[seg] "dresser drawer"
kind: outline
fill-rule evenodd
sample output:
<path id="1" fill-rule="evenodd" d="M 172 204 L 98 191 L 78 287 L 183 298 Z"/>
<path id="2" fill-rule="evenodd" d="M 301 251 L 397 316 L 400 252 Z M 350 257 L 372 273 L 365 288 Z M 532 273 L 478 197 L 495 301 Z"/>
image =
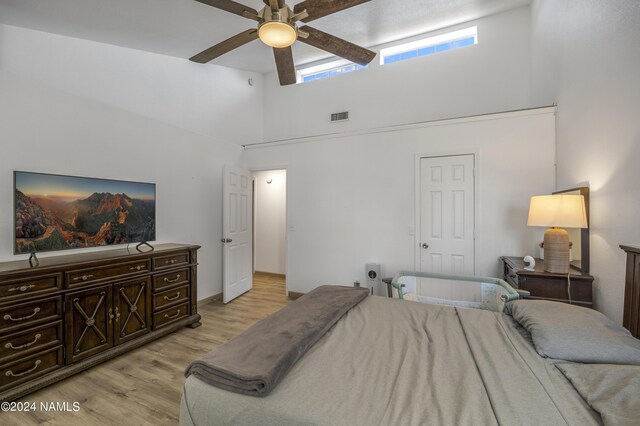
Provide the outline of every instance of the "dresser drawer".
<path id="1" fill-rule="evenodd" d="M 62 321 L 57 321 L 55 323 L 33 328 L 8 335 L 0 339 L 0 364 L 4 364 L 15 359 L 56 346 L 61 345 L 62 341 Z"/>
<path id="2" fill-rule="evenodd" d="M 569 287 L 567 279 L 563 277 L 542 279 L 535 277 L 523 277 L 520 281 L 520 288 L 530 292 L 530 299 L 550 300 L 576 304 L 592 307 L 592 282 L 574 278 L 571 279 L 571 284 Z M 569 291 L 571 296 L 569 299 Z"/>
<path id="3" fill-rule="evenodd" d="M 37 296 L 61 290 L 61 274 L 55 274 L 53 275 L 39 276 L 26 279 L 4 281 L 0 281 L 0 301 L 11 300 L 18 298 L 24 298 L 32 296 Z"/>
<path id="4" fill-rule="evenodd" d="M 170 324 L 180 319 L 188 316 L 188 309 L 189 303 L 185 303 L 156 313 L 154 313 L 154 330 Z"/>
<path id="5" fill-rule="evenodd" d="M 190 270 L 189 268 L 154 276 L 154 293 L 165 289 L 171 288 L 190 283 Z"/>
<path id="6" fill-rule="evenodd" d="M 168 307 L 174 305 L 186 302 L 189 300 L 189 291 L 190 285 L 182 285 L 182 286 L 158 293 L 153 296 L 153 308 L 154 312 Z"/>
<path id="7" fill-rule="evenodd" d="M 2 366 L 0 366 L 0 391 L 19 384 L 39 377 L 62 366 L 63 360 L 62 348 L 60 347 L 48 351 L 39 353 Z"/>
<path id="8" fill-rule="evenodd" d="M 176 267 L 187 265 L 190 263 L 189 254 L 188 252 L 184 252 L 167 256 L 158 257 L 153 259 L 153 270 L 161 270 Z"/>
<path id="9" fill-rule="evenodd" d="M 110 280 L 114 280 L 124 278 L 138 274 L 148 273 L 150 270 L 150 260 L 144 260 L 128 262 L 76 270 L 71 271 L 66 273 L 66 288 L 74 288 L 85 285 L 88 283 Z"/>
<path id="10" fill-rule="evenodd" d="M 24 329 L 47 322 L 52 322 L 62 318 L 62 296 L 53 297 L 0 308 L 0 335 Z"/>

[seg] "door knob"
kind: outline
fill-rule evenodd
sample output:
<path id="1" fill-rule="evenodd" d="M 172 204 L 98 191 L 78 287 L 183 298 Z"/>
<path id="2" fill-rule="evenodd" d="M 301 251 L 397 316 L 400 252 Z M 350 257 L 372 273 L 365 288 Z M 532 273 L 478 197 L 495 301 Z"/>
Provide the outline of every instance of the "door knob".
<path id="1" fill-rule="evenodd" d="M 232 241 L 232 239 L 228 239 L 222 238 L 221 241 L 223 243 L 231 243 Z"/>
<path id="2" fill-rule="evenodd" d="M 423 249 L 428 249 L 429 245 L 426 243 L 422 243 L 422 245 L 421 245 Z"/>

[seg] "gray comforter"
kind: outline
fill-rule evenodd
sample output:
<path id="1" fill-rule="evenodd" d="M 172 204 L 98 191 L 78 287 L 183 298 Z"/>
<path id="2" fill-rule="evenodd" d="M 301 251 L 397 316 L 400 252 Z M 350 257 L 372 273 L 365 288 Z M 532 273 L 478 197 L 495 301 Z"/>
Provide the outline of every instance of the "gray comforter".
<path id="1" fill-rule="evenodd" d="M 606 426 L 637 426 L 640 422 L 640 366 L 632 365 L 580 364 L 560 364 L 556 367 L 567 377 L 589 405 L 599 412 Z"/>
<path id="2" fill-rule="evenodd" d="M 228 392 L 208 385 L 192 376 L 185 383 L 180 420 L 182 425 L 242 424 L 247 425 L 321 424 L 334 425 L 409 425 L 416 424 L 439 425 L 580 425 L 601 424 L 600 416 L 587 405 L 567 380 L 554 366 L 554 362 L 538 355 L 525 335 L 508 316 L 491 312 L 431 305 L 374 297 L 369 297 L 349 311 L 296 365 L 268 397 L 259 399 Z"/>
<path id="3" fill-rule="evenodd" d="M 348 311 L 369 295 L 369 289 L 339 286 L 320 286 L 279 311 L 254 325 L 240 335 L 190 364 L 185 373 L 187 377 L 192 375 L 209 384 L 229 391 L 252 396 L 267 396 L 300 358 Z"/>

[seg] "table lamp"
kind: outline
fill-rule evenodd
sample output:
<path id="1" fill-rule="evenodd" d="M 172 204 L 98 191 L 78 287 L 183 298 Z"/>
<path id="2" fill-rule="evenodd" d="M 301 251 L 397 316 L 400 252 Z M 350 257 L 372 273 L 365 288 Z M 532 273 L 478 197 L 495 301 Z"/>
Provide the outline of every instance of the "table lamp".
<path id="1" fill-rule="evenodd" d="M 565 274 L 569 273 L 570 244 L 568 231 L 560 228 L 587 228 L 587 218 L 584 197 L 580 195 L 555 194 L 557 195 L 532 196 L 531 199 L 528 220 L 528 226 L 550 227 L 544 234 L 545 272 Z"/>

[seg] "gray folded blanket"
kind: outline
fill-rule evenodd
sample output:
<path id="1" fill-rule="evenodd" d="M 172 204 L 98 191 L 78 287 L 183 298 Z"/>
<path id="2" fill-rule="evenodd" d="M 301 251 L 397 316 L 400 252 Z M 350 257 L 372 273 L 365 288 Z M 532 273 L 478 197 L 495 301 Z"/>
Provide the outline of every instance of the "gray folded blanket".
<path id="1" fill-rule="evenodd" d="M 209 384 L 229 391 L 252 396 L 266 396 L 272 391 L 294 365 L 339 319 L 368 295 L 368 289 L 364 288 L 333 286 L 321 286 L 288 305 L 276 313 L 257 323 L 240 335 L 191 363 L 185 372 L 185 376 L 194 375 L 201 380 Z"/>

